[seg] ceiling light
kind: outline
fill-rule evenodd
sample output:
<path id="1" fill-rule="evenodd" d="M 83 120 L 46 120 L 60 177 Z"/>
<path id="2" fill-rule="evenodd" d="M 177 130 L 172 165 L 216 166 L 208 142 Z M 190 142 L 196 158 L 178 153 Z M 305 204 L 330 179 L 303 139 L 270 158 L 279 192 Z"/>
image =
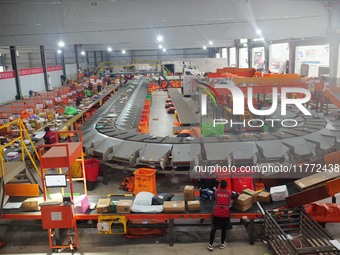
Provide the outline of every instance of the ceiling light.
<path id="1" fill-rule="evenodd" d="M 158 35 L 157 37 L 157 41 L 160 42 L 164 41 L 163 40 L 163 36 L 162 35 Z"/>
<path id="2" fill-rule="evenodd" d="M 204 45 L 202 48 L 204 49 L 202 50 L 206 50 L 207 48 L 208 47 Z"/>
<path id="3" fill-rule="evenodd" d="M 244 43 L 243 46 L 246 47 L 247 47 L 247 43 Z"/>
<path id="4" fill-rule="evenodd" d="M 59 48 L 60 47 L 64 47 L 65 45 L 65 44 L 61 39 L 58 43 Z"/>
<path id="5" fill-rule="evenodd" d="M 112 48 L 110 47 L 109 46 L 107 50 L 110 52 L 112 51 Z"/>
<path id="6" fill-rule="evenodd" d="M 164 52 L 168 51 L 164 48 L 161 50 Z"/>
<path id="7" fill-rule="evenodd" d="M 164 47 L 161 45 L 158 46 L 160 50 L 161 49 Z"/>
<path id="8" fill-rule="evenodd" d="M 122 53 L 123 54 L 127 53 L 126 52 L 123 48 Z"/>
<path id="9" fill-rule="evenodd" d="M 60 50 L 59 48 L 57 51 L 58 54 L 61 54 L 62 52 L 61 48 Z"/>
<path id="10" fill-rule="evenodd" d="M 209 45 L 213 45 L 213 41 L 209 41 Z"/>
<path id="11" fill-rule="evenodd" d="M 262 31 L 258 29 L 257 28 L 256 33 L 257 35 L 261 35 L 262 33 Z"/>
<path id="12" fill-rule="evenodd" d="M 86 55 L 85 51 L 81 51 L 81 55 L 84 56 Z"/>

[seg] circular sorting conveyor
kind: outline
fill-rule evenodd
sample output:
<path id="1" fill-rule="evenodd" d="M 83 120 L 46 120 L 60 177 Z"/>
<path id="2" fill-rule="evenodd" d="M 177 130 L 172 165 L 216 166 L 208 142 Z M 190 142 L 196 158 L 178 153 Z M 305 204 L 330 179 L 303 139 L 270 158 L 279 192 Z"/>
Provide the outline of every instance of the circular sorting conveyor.
<path id="1" fill-rule="evenodd" d="M 210 164 L 247 164 L 266 163 L 275 164 L 287 162 L 293 163 L 310 160 L 312 158 L 320 158 L 331 151 L 340 149 L 340 130 L 336 129 L 340 123 L 334 119 L 326 119 L 321 115 L 315 113 L 311 116 L 302 116 L 293 110 L 289 111 L 289 118 L 297 120 L 298 126 L 293 128 L 280 128 L 277 132 L 269 133 L 253 133 L 236 135 L 232 134 L 218 137 L 207 137 L 197 138 L 189 141 L 181 137 L 156 137 L 138 133 L 137 130 L 144 104 L 150 80 L 144 78 L 136 81 L 130 81 L 119 89 L 83 126 L 83 145 L 86 153 L 100 158 L 104 161 L 110 161 L 119 162 L 131 166 L 154 166 L 163 168 L 172 167 L 188 167 L 195 162 L 204 161 Z M 273 118 L 280 118 L 279 114 L 274 113 Z"/>

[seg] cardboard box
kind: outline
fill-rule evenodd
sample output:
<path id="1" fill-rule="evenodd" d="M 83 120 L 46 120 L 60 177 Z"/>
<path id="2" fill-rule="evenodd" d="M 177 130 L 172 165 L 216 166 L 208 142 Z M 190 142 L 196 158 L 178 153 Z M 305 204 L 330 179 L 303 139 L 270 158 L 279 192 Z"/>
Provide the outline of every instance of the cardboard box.
<path id="1" fill-rule="evenodd" d="M 264 192 L 259 193 L 257 197 L 257 201 L 260 202 L 267 203 L 271 202 L 271 194 L 268 192 L 262 191 Z"/>
<path id="2" fill-rule="evenodd" d="M 186 187 L 185 185 L 184 192 L 184 201 L 193 201 L 195 199 L 194 192 L 194 186 L 191 186 L 187 185 Z"/>
<path id="3" fill-rule="evenodd" d="M 39 211 L 40 209 L 40 208 L 39 204 L 44 202 L 44 199 L 41 197 L 38 197 L 34 198 L 29 198 L 23 201 L 22 206 L 21 204 L 21 209 L 24 211 Z"/>
<path id="4" fill-rule="evenodd" d="M 164 211 L 165 213 L 172 212 L 185 212 L 185 202 L 183 201 L 164 201 L 163 208 L 164 206 Z"/>
<path id="5" fill-rule="evenodd" d="M 253 197 L 253 203 L 257 202 L 257 199 L 259 192 L 249 189 L 245 189 L 244 191 L 243 189 L 243 193 L 249 195 Z"/>
<path id="6" fill-rule="evenodd" d="M 187 202 L 188 210 L 189 211 L 191 212 L 196 211 L 200 211 L 200 201 L 198 200 L 194 200 L 196 201 L 189 201 Z"/>
<path id="7" fill-rule="evenodd" d="M 102 213 L 109 212 L 110 200 L 110 198 L 107 198 L 103 199 L 99 199 L 97 204 L 97 208 L 96 209 L 98 213 Z"/>
<path id="8" fill-rule="evenodd" d="M 131 208 L 133 200 L 119 200 L 117 204 L 116 205 L 116 209 L 117 213 L 130 213 Z"/>
<path id="9" fill-rule="evenodd" d="M 243 212 L 249 210 L 251 207 L 252 209 L 253 201 L 253 197 L 249 195 L 242 193 L 244 194 L 240 194 L 238 198 L 234 201 L 233 206 L 235 209 Z"/>

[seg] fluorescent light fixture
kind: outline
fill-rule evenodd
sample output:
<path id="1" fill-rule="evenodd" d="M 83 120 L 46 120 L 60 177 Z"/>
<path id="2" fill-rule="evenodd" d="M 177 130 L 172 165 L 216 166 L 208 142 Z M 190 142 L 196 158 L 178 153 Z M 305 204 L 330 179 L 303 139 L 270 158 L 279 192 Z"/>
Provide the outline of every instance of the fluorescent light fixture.
<path id="1" fill-rule="evenodd" d="M 122 53 L 123 54 L 127 53 L 126 52 L 123 48 Z"/>
<path id="2" fill-rule="evenodd" d="M 58 43 L 59 48 L 60 47 L 64 47 L 65 45 L 65 44 L 61 39 Z"/>
<path id="3" fill-rule="evenodd" d="M 164 47 L 161 45 L 158 46 L 160 50 L 161 49 Z"/>
<path id="4" fill-rule="evenodd" d="M 209 41 L 209 45 L 213 45 L 213 41 Z"/>
<path id="5" fill-rule="evenodd" d="M 261 35 L 262 33 L 262 31 L 258 29 L 257 28 L 256 33 L 257 35 Z"/>
<path id="6" fill-rule="evenodd" d="M 162 35 L 158 35 L 157 37 L 157 41 L 160 42 L 164 41 L 163 40 L 163 36 Z"/>
<path id="7" fill-rule="evenodd" d="M 59 48 L 57 51 L 58 54 L 61 54 L 62 52 L 61 48 L 60 50 Z"/>
<path id="8" fill-rule="evenodd" d="M 207 48 L 208 47 L 204 45 L 202 48 L 204 49 L 202 50 L 206 50 Z"/>
<path id="9" fill-rule="evenodd" d="M 164 52 L 168 51 L 164 48 L 161 50 Z"/>
<path id="10" fill-rule="evenodd" d="M 110 52 L 112 51 L 112 48 L 110 47 L 109 46 L 107 50 Z"/>
<path id="11" fill-rule="evenodd" d="M 86 55 L 85 51 L 81 51 L 81 55 L 84 56 Z"/>

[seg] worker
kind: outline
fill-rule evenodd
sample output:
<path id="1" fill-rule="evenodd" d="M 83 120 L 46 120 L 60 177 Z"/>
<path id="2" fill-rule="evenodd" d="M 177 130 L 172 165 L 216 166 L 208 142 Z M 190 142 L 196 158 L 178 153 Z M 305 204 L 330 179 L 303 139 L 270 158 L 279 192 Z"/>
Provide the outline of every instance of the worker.
<path id="1" fill-rule="evenodd" d="M 24 103 L 24 107 L 20 112 L 20 118 L 23 119 L 27 119 L 31 116 L 30 115 L 27 110 L 26 107 L 27 109 L 27 105 L 25 101 Z"/>
<path id="2" fill-rule="evenodd" d="M 56 143 L 56 133 L 51 130 L 50 127 L 46 126 L 48 127 L 44 127 L 46 128 L 44 129 L 46 133 L 45 134 L 43 138 L 44 138 L 44 141 L 46 145 L 48 145 Z"/>
<path id="3" fill-rule="evenodd" d="M 189 129 L 185 129 L 181 131 L 180 131 L 178 135 L 176 136 L 179 137 L 191 137 L 190 130 Z"/>
<path id="4" fill-rule="evenodd" d="M 24 109 L 20 111 L 20 118 L 23 119 L 28 119 L 30 116 L 26 109 Z"/>
<path id="5" fill-rule="evenodd" d="M 230 211 L 229 206 L 230 208 L 231 199 L 235 199 L 238 197 L 238 193 L 227 190 L 227 182 L 221 179 L 219 188 L 215 192 L 215 204 L 212 215 L 212 223 L 210 235 L 210 240 L 207 248 L 209 251 L 213 251 L 213 245 L 215 234 L 217 229 L 221 229 L 221 243 L 219 247 L 220 249 L 224 249 L 227 245 L 226 241 L 226 231 L 232 229 L 232 226 L 230 220 Z"/>

